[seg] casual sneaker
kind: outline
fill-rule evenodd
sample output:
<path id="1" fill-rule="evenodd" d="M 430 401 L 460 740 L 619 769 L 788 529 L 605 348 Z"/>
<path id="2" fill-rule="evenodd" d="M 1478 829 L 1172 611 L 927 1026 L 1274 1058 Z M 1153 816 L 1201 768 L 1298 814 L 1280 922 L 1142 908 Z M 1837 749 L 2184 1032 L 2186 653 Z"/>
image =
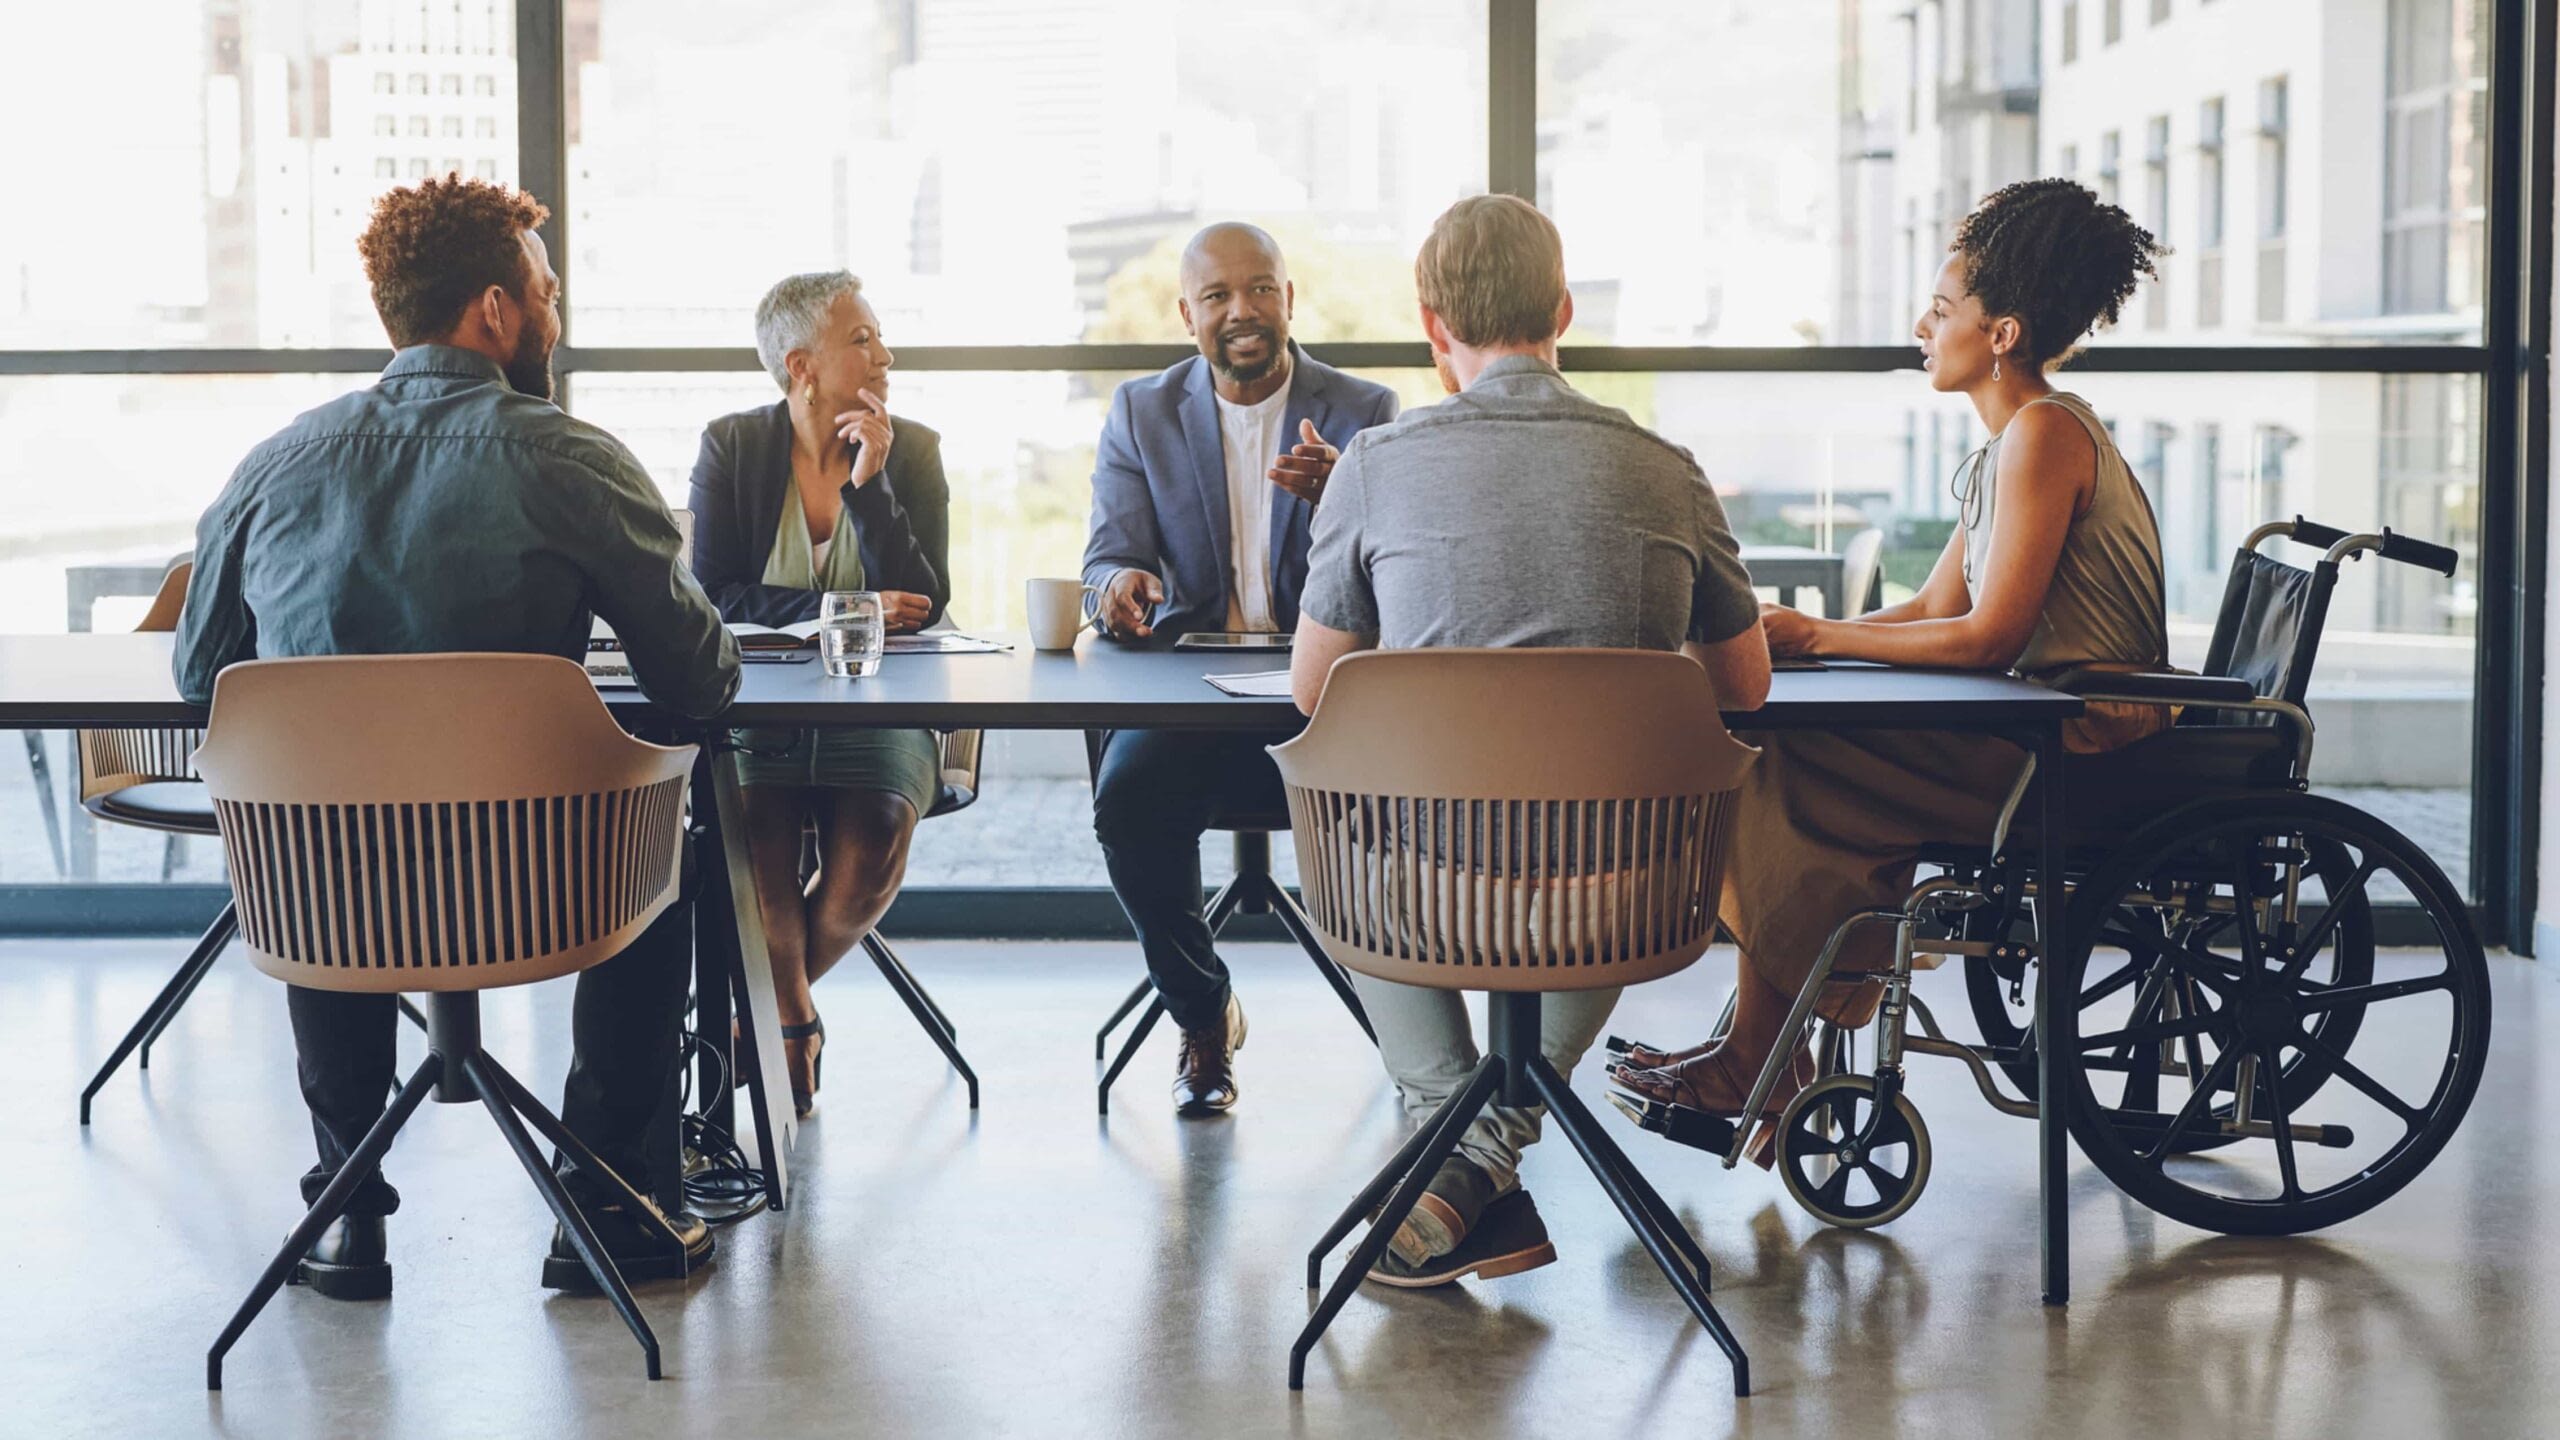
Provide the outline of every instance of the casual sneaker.
<path id="1" fill-rule="evenodd" d="M 1461 1156 L 1453 1155 L 1443 1162 L 1417 1203 L 1400 1224 L 1390 1242 L 1390 1253 L 1412 1266 L 1455 1249 L 1496 1196 L 1493 1181 L 1477 1164 Z"/>
<path id="2" fill-rule="evenodd" d="M 1554 1262 L 1557 1254 L 1531 1196 L 1523 1189 L 1517 1189 L 1487 1204 L 1480 1218 L 1451 1251 L 1411 1264 L 1392 1252 L 1383 1256 L 1366 1277 L 1369 1281 L 1401 1288 L 1430 1288 L 1446 1285 L 1471 1274 L 1481 1279 L 1492 1279 L 1536 1269 Z"/>

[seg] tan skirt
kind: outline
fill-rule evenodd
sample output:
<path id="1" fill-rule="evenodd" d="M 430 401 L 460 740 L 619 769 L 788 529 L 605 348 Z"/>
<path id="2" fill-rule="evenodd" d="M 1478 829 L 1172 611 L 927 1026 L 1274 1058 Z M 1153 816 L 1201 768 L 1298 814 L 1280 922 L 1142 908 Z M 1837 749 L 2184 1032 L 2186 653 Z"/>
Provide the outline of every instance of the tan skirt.
<path id="1" fill-rule="evenodd" d="M 1911 892 L 1921 847 L 1942 843 L 1987 844 L 2005 799 L 2028 757 L 2020 746 L 1988 736 L 1889 731 L 1788 731 L 1755 738 L 1763 750 L 1740 786 L 1735 836 L 1725 872 L 1720 918 L 1737 939 L 1745 962 L 1765 982 L 1790 997 L 1798 993 L 1835 928 L 1857 910 L 1899 906 Z M 1865 1025 L 1881 1001 L 1881 988 L 1849 974 L 1890 968 L 1892 927 L 1871 923 L 1852 931 L 1835 963 L 1835 978 L 1818 1001 L 1818 1013 L 1842 1026 Z"/>

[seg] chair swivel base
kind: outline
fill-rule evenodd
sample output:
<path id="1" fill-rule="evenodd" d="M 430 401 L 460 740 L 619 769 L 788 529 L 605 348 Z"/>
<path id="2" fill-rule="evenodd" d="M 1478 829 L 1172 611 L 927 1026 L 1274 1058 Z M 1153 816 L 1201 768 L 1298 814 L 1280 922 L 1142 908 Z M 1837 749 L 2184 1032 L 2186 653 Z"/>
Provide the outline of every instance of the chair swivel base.
<path id="1" fill-rule="evenodd" d="M 1345 973 L 1325 952 L 1308 917 L 1269 871 L 1266 859 L 1262 865 L 1241 864 L 1237 874 L 1211 899 L 1204 916 L 1212 936 L 1219 935 L 1234 914 L 1273 914 L 1311 960 L 1374 1046 L 1377 1035 Z M 1095 1035 L 1095 1059 L 1102 1060 L 1112 1031 L 1143 1004 L 1146 1008 L 1097 1085 L 1098 1112 L 1108 1116 L 1111 1088 L 1166 1011 L 1162 998 L 1153 993 L 1152 980 L 1141 978 Z"/>
<path id="2" fill-rule="evenodd" d="M 1731 1362 L 1736 1396 L 1750 1394 L 1748 1357 L 1710 1300 L 1711 1266 L 1687 1229 L 1538 1050 L 1540 996 L 1536 994 L 1495 992 L 1490 1000 L 1491 1049 L 1464 1087 L 1423 1124 L 1347 1206 L 1308 1254 L 1308 1288 L 1320 1288 L 1322 1259 L 1377 1207 L 1375 1217 L 1290 1350 L 1289 1387 L 1303 1390 L 1306 1357 L 1387 1248 L 1389 1240 L 1477 1115 L 1498 1098 L 1504 1106 L 1546 1105 L 1550 1123 L 1569 1141 L 1673 1288 Z"/>
<path id="3" fill-rule="evenodd" d="M 224 1358 L 290 1276 L 319 1234 L 342 1215 L 360 1183 L 374 1175 L 396 1136 L 431 1094 L 444 1103 L 480 1102 L 565 1230 L 596 1287 L 606 1294 L 644 1351 L 646 1374 L 653 1381 L 662 1377 L 660 1346 L 614 1262 L 526 1128 L 528 1123 L 578 1167 L 603 1183 L 621 1206 L 652 1221 L 670 1247 L 682 1254 L 683 1242 L 661 1211 L 629 1185 L 481 1048 L 477 992 L 450 992 L 428 996 L 428 1054 L 287 1238 L 207 1354 L 207 1388 L 221 1390 Z"/>

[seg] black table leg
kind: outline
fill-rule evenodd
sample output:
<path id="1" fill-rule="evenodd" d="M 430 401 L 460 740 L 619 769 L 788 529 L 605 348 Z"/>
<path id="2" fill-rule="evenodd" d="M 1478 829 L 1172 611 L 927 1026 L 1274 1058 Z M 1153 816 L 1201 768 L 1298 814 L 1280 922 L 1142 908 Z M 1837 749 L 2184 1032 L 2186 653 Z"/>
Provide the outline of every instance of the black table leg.
<path id="1" fill-rule="evenodd" d="M 770 969 L 746 846 L 742 795 L 735 771 L 722 754 L 706 744 L 694 774 L 694 807 L 700 887 L 696 905 L 696 1013 L 705 1041 L 731 1058 L 735 1082 L 747 1091 L 759 1166 L 764 1170 L 768 1202 L 775 1211 L 786 1207 L 789 1185 L 786 1165 L 796 1126 L 782 1056 Z M 735 1134 L 734 1091 L 713 1119 Z M 746 1041 L 732 1053 L 730 1030 L 733 1015 Z"/>
<path id="2" fill-rule="evenodd" d="M 2038 1151 L 2042 1293 L 2046 1305 L 2066 1305 L 2070 1292 L 2066 1072 L 2060 1047 L 2053 1042 L 2058 968 L 2068 938 L 2063 727 L 2058 721 L 2041 728 L 2035 740 L 2039 797 L 2036 924 L 2040 970 L 2034 1018 L 2040 1103 Z"/>

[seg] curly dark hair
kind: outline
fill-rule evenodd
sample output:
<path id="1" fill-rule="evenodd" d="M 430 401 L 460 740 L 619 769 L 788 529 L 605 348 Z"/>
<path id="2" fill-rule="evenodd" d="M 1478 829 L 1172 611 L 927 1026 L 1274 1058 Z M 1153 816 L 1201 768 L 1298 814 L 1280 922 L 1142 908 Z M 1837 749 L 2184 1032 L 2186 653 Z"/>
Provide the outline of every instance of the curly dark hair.
<path id="1" fill-rule="evenodd" d="M 395 348 L 427 342 L 449 335 L 465 306 L 494 284 L 522 299 L 531 280 L 519 235 L 548 219 L 548 209 L 529 195 L 508 186 L 451 174 L 387 192 L 375 202 L 369 224 L 358 243 L 376 309 Z"/>
<path id="2" fill-rule="evenodd" d="M 1992 193 L 1959 223 L 1949 251 L 1964 256 L 1968 284 L 1988 316 L 2015 316 L 2024 328 L 2022 347 L 2038 364 L 2049 365 L 2068 359 L 2092 328 L 2116 323 L 2142 277 L 2158 280 L 2157 259 L 2171 252 L 2125 212 L 2069 179 L 2045 178 L 2013 183 Z"/>

